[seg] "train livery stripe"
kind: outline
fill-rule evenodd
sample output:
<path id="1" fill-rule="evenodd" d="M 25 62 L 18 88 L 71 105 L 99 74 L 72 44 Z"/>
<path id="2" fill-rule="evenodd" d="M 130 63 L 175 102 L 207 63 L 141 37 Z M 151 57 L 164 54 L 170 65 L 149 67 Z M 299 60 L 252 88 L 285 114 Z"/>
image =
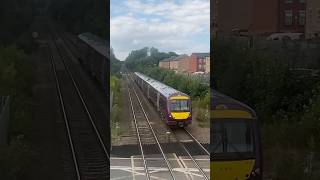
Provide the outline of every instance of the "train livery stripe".
<path id="1" fill-rule="evenodd" d="M 248 111 L 236 110 L 215 110 L 211 113 L 211 117 L 214 118 L 229 118 L 246 119 L 251 119 L 253 118 L 251 113 L 247 112 Z"/>
<path id="2" fill-rule="evenodd" d="M 228 179 L 246 180 L 249 173 L 250 172 L 252 171 L 254 166 L 255 161 L 254 159 L 252 160 L 230 161 L 211 161 L 210 166 L 211 166 L 210 169 L 211 169 L 210 174 L 211 178 L 213 178 L 219 180 L 230 180 Z"/>
<path id="3" fill-rule="evenodd" d="M 172 117 L 176 120 L 185 120 L 189 117 L 190 113 L 191 112 L 171 112 Z"/>
<path id="4" fill-rule="evenodd" d="M 190 98 L 187 96 L 174 96 L 170 97 L 170 100 L 187 100 Z"/>

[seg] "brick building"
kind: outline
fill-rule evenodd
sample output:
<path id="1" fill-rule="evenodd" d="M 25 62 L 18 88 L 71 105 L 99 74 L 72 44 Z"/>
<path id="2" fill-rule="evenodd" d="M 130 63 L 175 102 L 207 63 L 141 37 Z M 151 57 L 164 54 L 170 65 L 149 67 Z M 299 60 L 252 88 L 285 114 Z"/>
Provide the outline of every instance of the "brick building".
<path id="1" fill-rule="evenodd" d="M 255 0 L 251 3 L 253 3 L 252 10 L 252 15 L 253 15 L 251 24 L 252 24 L 249 30 L 250 31 L 254 34 L 262 34 L 270 32 L 278 32 L 279 26 L 279 0 Z"/>
<path id="2" fill-rule="evenodd" d="M 210 73 L 210 56 L 206 57 L 205 58 L 205 71 L 204 72 L 206 73 Z"/>
<path id="3" fill-rule="evenodd" d="M 178 62 L 177 67 L 177 72 L 183 73 L 187 73 L 188 71 L 189 63 L 188 59 L 189 61 L 189 56 L 184 54 L 185 55 L 181 55 L 175 58 L 176 61 Z"/>
<path id="4" fill-rule="evenodd" d="M 188 72 L 192 73 L 200 71 L 203 72 L 205 72 L 205 58 L 210 56 L 210 54 L 208 53 L 192 53 L 189 59 L 189 68 Z"/>
<path id="5" fill-rule="evenodd" d="M 160 61 L 159 62 L 159 67 L 163 68 L 167 68 L 168 70 L 169 66 L 169 60 L 168 59 L 164 59 Z"/>
<path id="6" fill-rule="evenodd" d="M 192 53 L 191 56 L 185 55 L 185 54 L 175 57 L 168 58 L 164 59 L 159 62 L 159 67 L 170 69 L 174 70 L 175 72 L 184 73 L 192 73 L 201 71 L 202 72 L 210 72 L 210 54 L 208 53 Z"/>
<path id="7" fill-rule="evenodd" d="M 282 32 L 295 32 L 304 33 L 305 29 L 306 15 L 306 0 L 280 0 L 279 3 L 279 31 Z"/>
<path id="8" fill-rule="evenodd" d="M 170 61 L 175 58 L 174 55 L 173 57 L 167 58 L 160 61 L 159 62 L 159 67 L 163 68 L 170 69 Z"/>
<path id="9" fill-rule="evenodd" d="M 306 38 L 309 38 L 320 37 L 320 1 L 318 0 L 307 0 L 306 9 L 306 31 L 305 29 Z"/>
<path id="10" fill-rule="evenodd" d="M 306 13 L 306 0 L 236 0 L 214 0 L 213 6 L 218 15 L 214 15 L 217 20 L 218 34 L 227 35 L 232 34 L 234 30 L 247 30 L 249 34 L 257 35 L 262 34 L 268 34 L 278 32 L 299 32 L 303 33 L 305 29 Z M 216 2 L 220 2 L 217 4 Z"/>
<path id="11" fill-rule="evenodd" d="M 171 69 L 177 72 L 184 72 L 188 71 L 189 64 L 188 62 L 189 56 L 184 54 L 183 55 L 175 56 L 161 60 L 160 62 L 159 60 L 159 67 L 169 69 Z"/>
<path id="12" fill-rule="evenodd" d="M 217 12 L 217 14 L 215 14 L 215 17 L 219 33 L 220 34 L 229 35 L 227 34 L 232 34 L 232 30 L 237 29 L 249 29 L 252 19 L 252 4 L 253 0 L 213 0 L 213 3 L 211 3 L 213 7 L 213 12 Z"/>

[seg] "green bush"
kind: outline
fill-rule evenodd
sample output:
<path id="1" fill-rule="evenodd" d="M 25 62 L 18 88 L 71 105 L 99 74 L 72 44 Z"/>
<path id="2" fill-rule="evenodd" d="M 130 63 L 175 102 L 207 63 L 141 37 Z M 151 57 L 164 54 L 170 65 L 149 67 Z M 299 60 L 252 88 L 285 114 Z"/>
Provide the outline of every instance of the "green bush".
<path id="1" fill-rule="evenodd" d="M 120 80 L 119 78 L 115 76 L 111 76 L 110 79 L 110 89 L 113 94 L 113 99 L 111 113 L 111 127 L 112 139 L 112 143 L 117 138 L 120 132 L 117 126 L 119 125 L 121 109 L 121 103 L 120 84 Z"/>
<path id="2" fill-rule="evenodd" d="M 272 179 L 307 179 L 304 174 L 305 162 L 305 156 L 310 152 L 320 152 L 320 83 L 318 78 L 306 73 L 300 72 L 295 72 L 291 70 L 290 58 L 284 53 L 276 53 L 270 54 L 256 50 L 235 42 L 220 42 L 215 44 L 214 63 L 214 69 L 212 77 L 214 81 L 214 88 L 247 104 L 256 111 L 261 126 L 262 138 L 263 152 L 265 156 L 264 160 L 266 172 L 272 174 Z M 318 158 L 314 160 L 314 164 L 320 164 L 319 154 Z M 320 176 L 315 173 L 312 177 L 319 180 Z"/>
<path id="3" fill-rule="evenodd" d="M 15 139 L 11 141 L 9 146 L 0 148 L 0 169 L 1 179 L 27 179 L 27 177 L 29 169 L 33 162 L 35 155 L 35 153 L 30 146 L 30 145 L 27 144 L 22 135 L 20 135 Z"/>
<path id="4" fill-rule="evenodd" d="M 9 136 L 9 147 L 0 147 L 0 170 L 1 178 L 6 179 L 23 179 L 28 173 L 33 155 L 33 151 L 28 140 L 32 131 L 32 110 L 29 104 L 25 103 L 32 101 L 32 85 L 33 85 L 31 65 L 25 53 L 15 47 L 0 47 L 0 95 L 10 95 L 10 102 L 11 100 L 10 109 Z"/>

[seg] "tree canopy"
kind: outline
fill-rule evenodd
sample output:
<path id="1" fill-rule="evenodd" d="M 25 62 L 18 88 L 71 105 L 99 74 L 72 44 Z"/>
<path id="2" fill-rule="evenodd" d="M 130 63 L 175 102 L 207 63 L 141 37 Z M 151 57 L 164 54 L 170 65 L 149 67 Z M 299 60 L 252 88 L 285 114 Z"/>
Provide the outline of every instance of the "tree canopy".
<path id="1" fill-rule="evenodd" d="M 154 47 L 151 48 L 146 47 L 139 50 L 133 50 L 126 59 L 125 63 L 127 67 L 134 71 L 138 71 L 143 73 L 174 88 L 189 95 L 194 98 L 198 98 L 202 99 L 208 94 L 209 90 L 209 86 L 198 81 L 185 74 L 178 74 L 171 70 L 158 67 L 159 61 L 173 56 L 179 56 L 174 52 L 170 52 L 166 53 L 164 52 L 160 52 Z"/>
<path id="2" fill-rule="evenodd" d="M 138 50 L 134 50 L 130 52 L 128 56 L 125 60 L 127 67 L 128 67 L 136 71 L 140 71 L 148 67 L 153 67 L 158 66 L 160 60 L 174 56 L 179 56 L 174 52 L 169 52 L 167 53 L 163 52 L 159 52 L 159 50 L 153 47 L 149 48 L 148 47 L 144 47 L 144 48 Z"/>

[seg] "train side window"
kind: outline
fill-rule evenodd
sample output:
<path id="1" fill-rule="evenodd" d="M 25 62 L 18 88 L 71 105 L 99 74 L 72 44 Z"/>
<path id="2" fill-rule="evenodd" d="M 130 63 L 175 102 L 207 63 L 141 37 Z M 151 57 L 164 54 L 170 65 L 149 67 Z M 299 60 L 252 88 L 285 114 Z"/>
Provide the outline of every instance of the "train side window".
<path id="1" fill-rule="evenodd" d="M 213 122 L 212 130 L 210 131 L 212 131 L 210 139 L 211 138 L 212 140 L 212 151 L 210 152 L 217 153 L 222 153 L 223 151 L 223 134 L 221 124 L 219 121 L 215 121 L 217 122 Z"/>

